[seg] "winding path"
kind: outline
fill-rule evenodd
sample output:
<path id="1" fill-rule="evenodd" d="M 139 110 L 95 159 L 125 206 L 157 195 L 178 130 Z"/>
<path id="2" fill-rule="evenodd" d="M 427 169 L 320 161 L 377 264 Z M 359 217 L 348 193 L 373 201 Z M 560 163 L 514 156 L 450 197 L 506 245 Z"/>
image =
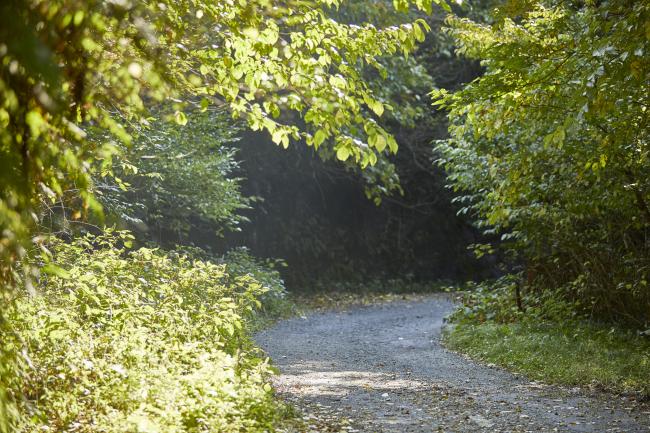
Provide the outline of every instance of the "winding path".
<path id="1" fill-rule="evenodd" d="M 443 348 L 439 341 L 443 317 L 454 307 L 447 297 L 441 295 L 414 302 L 395 302 L 367 307 L 358 307 L 342 312 L 328 312 L 284 321 L 256 336 L 256 341 L 267 352 L 281 372 L 274 384 L 280 395 L 302 409 L 306 414 L 324 412 L 333 418 L 350 419 L 344 431 L 376 433 L 383 432 L 650 432 L 650 407 L 627 398 L 539 384 L 497 368 L 480 365 Z"/>

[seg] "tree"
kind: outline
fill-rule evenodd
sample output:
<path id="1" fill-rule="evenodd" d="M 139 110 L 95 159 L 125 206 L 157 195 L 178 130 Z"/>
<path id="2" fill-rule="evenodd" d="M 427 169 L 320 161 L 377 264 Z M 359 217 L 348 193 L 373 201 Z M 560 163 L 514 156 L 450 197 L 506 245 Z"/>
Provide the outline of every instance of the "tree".
<path id="1" fill-rule="evenodd" d="M 650 320 L 650 291 L 648 287 L 650 212 L 648 206 L 650 195 L 648 148 L 650 96 L 647 91 L 650 77 L 648 18 L 650 5 L 639 1 L 590 2 L 537 1 L 512 3 L 494 14 L 494 25 L 481 25 L 466 19 L 449 18 L 449 31 L 459 45 L 458 53 L 481 61 L 486 73 L 457 93 L 435 90 L 436 104 L 449 109 L 451 139 L 438 145 L 441 161 L 450 173 L 450 183 L 464 194 L 461 199 L 486 230 L 499 232 L 527 270 L 527 287 L 538 292 L 551 289 L 563 299 L 578 303 L 580 310 L 610 319 L 624 320 L 638 326 Z"/>
<path id="2" fill-rule="evenodd" d="M 240 191 L 239 164 L 236 160 L 237 146 L 242 130 L 241 122 L 233 121 L 226 110 L 209 108 L 202 112 L 198 110 L 188 115 L 188 124 L 180 128 L 175 123 L 156 121 L 149 125 L 137 125 L 138 131 L 133 133 L 133 145 L 123 150 L 120 163 L 113 169 L 118 178 L 105 177 L 95 182 L 96 194 L 108 217 L 136 232 L 140 240 L 152 240 L 161 245 L 187 244 L 192 240 L 192 233 L 200 233 L 203 238 L 213 239 L 222 236 L 225 231 L 240 230 L 240 225 L 245 219 L 241 214 L 241 210 L 250 208 L 251 198 L 245 197 Z"/>
<path id="3" fill-rule="evenodd" d="M 378 58 L 386 77 L 372 67 L 366 68 L 364 76 L 377 99 L 394 108 L 385 112 L 378 121 L 397 141 L 400 151 L 363 170 L 348 160 L 344 165 L 333 159 L 332 152 L 314 152 L 309 148 L 295 146 L 287 150 L 270 147 L 263 136 L 248 134 L 238 147 L 243 171 L 243 192 L 263 198 L 244 213 L 253 222 L 242 226 L 242 232 L 227 235 L 225 242 L 233 245 L 246 244 L 255 255 L 285 258 L 290 266 L 282 273 L 289 287 L 309 287 L 318 279 L 349 281 L 355 279 L 407 277 L 426 279 L 453 278 L 480 278 L 490 263 L 487 258 L 478 264 L 466 245 L 477 242 L 478 233 L 464 216 L 455 216 L 457 206 L 449 202 L 454 194 L 445 187 L 444 169 L 432 166 L 434 155 L 430 141 L 446 137 L 446 113 L 430 110 L 430 99 L 425 96 L 434 85 L 456 88 L 476 77 L 480 70 L 478 62 L 453 56 L 453 38 L 439 31 L 444 22 L 445 11 L 437 11 L 430 15 L 416 11 L 406 14 L 396 12 L 390 0 L 345 2 L 338 10 L 330 11 L 335 20 L 351 24 L 370 22 L 377 27 L 399 25 L 423 18 L 432 30 L 414 52 L 407 57 L 388 55 Z M 453 8 L 457 13 L 481 19 L 482 3 Z"/>

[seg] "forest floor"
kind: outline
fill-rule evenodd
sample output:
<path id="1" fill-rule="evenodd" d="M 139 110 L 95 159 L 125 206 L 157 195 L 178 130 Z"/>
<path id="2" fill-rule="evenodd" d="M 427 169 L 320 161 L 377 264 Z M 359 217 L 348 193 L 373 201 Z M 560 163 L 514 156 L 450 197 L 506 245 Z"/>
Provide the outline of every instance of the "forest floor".
<path id="1" fill-rule="evenodd" d="M 650 432 L 650 404 L 640 402 L 629 396 L 621 396 L 583 389 L 562 387 L 534 382 L 491 365 L 481 365 L 444 348 L 440 341 L 443 318 L 454 308 L 449 294 L 437 294 L 404 301 L 397 301 L 318 312 L 283 321 L 256 335 L 255 339 L 273 360 L 280 373 L 274 384 L 279 396 L 300 411 L 302 424 L 295 431 L 330 432 L 513 432 Z"/>

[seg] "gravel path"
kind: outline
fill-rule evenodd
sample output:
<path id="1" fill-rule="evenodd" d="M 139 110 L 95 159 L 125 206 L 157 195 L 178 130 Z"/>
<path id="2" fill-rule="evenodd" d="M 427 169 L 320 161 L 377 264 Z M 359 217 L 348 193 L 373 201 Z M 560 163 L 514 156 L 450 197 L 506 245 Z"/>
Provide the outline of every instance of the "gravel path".
<path id="1" fill-rule="evenodd" d="M 335 430 L 369 432 L 650 432 L 650 406 L 627 398 L 535 383 L 497 368 L 477 364 L 443 348 L 439 341 L 443 317 L 454 307 L 447 297 L 441 295 L 414 302 L 397 302 L 367 307 L 358 307 L 342 312 L 328 312 L 284 321 L 256 336 L 256 341 L 267 352 L 282 374 L 274 381 L 278 393 L 302 410 L 313 431 L 328 431 L 317 421 L 322 418 L 343 420 Z"/>

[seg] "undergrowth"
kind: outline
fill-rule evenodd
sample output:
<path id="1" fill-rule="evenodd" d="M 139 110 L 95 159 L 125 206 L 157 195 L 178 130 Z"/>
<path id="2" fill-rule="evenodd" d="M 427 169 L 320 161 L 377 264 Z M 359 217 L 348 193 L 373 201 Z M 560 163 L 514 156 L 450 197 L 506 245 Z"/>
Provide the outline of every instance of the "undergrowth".
<path id="1" fill-rule="evenodd" d="M 646 398 L 650 396 L 650 339 L 644 330 L 626 329 L 615 325 L 597 322 L 576 312 L 575 306 L 557 296 L 550 290 L 541 294 L 523 294 L 518 304 L 516 293 L 517 277 L 507 276 L 495 282 L 479 284 L 466 294 L 462 305 L 447 318 L 453 325 L 445 330 L 444 341 L 448 347 L 485 362 L 494 363 L 525 374 L 532 379 L 574 386 L 578 385 L 615 392 L 636 394 Z"/>
<path id="2" fill-rule="evenodd" d="M 261 310 L 284 304 L 285 294 L 281 281 L 273 271 L 263 275 L 262 268 L 246 269 L 257 263 L 244 256 L 226 258 L 232 265 L 197 259 L 188 254 L 143 248 L 129 251 L 131 237 L 127 232 L 109 232 L 103 236 L 78 238 L 71 243 L 56 242 L 52 246 L 54 265 L 46 265 L 35 293 L 16 298 L 9 313 L 14 332 L 3 336 L 3 344 L 18 346 L 23 354 L 19 367 L 24 374 L 15 376 L 4 385 L 20 417 L 13 418 L 13 431 L 31 432 L 62 431 L 89 432 L 271 432 L 287 413 L 286 408 L 275 401 L 268 381 L 273 369 L 251 341 L 250 335 Z"/>

